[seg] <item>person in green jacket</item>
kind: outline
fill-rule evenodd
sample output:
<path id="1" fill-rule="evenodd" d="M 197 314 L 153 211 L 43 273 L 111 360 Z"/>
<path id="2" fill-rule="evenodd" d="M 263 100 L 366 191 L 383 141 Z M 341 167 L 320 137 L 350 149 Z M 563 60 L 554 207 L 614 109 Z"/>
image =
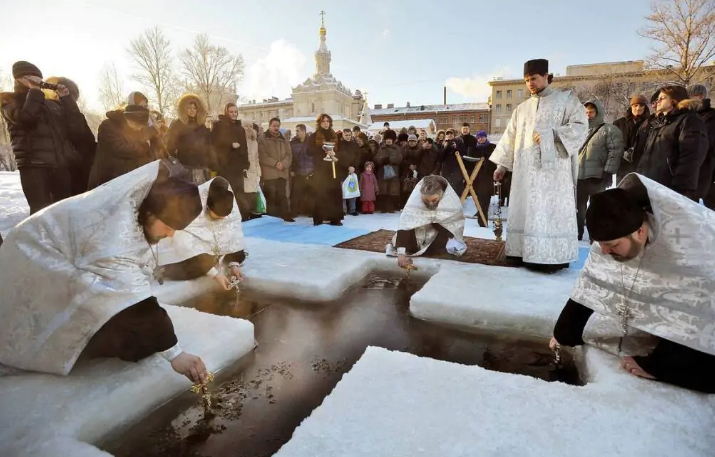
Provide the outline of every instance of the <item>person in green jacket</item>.
<path id="1" fill-rule="evenodd" d="M 590 100 L 584 104 L 589 124 L 589 132 L 585 142 L 579 151 L 579 169 L 576 200 L 577 204 L 577 223 L 579 240 L 583 239 L 586 211 L 588 202 L 591 196 L 605 190 L 612 184 L 613 175 L 617 173 L 623 156 L 624 146 L 623 136 L 619 128 L 610 123 L 605 123 L 603 106 L 599 100 Z"/>

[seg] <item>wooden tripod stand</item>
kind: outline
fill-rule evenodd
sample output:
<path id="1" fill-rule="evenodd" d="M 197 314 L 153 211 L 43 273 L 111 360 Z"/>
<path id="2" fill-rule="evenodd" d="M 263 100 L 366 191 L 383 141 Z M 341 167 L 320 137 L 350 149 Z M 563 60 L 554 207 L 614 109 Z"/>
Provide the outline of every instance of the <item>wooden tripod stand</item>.
<path id="1" fill-rule="evenodd" d="M 479 216 L 485 227 L 488 227 L 487 217 L 480 205 L 479 200 L 473 186 L 475 181 L 484 162 L 484 158 L 480 158 L 476 163 L 476 165 L 470 177 L 468 173 L 463 160 L 459 153 L 454 153 L 465 180 L 465 188 L 459 200 L 463 203 L 470 194 L 475 203 Z"/>

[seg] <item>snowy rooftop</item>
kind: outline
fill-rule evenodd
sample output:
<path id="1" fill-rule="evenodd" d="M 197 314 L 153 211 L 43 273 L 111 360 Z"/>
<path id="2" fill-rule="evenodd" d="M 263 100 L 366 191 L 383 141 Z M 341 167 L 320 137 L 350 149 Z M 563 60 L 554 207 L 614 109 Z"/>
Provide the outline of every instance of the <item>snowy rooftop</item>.
<path id="1" fill-rule="evenodd" d="M 308 456 L 437 455 L 451 457 L 474 455 L 574 456 L 711 456 L 715 441 L 715 398 L 655 382 L 634 378 L 618 369 L 618 359 L 600 350 L 589 347 L 576 353 L 587 385 L 577 387 L 375 349 L 370 349 L 304 423 L 277 455 L 297 457 Z M 68 377 L 22 373 L 0 377 L 0 455 L 97 457 L 108 455 L 92 445 L 188 388 L 187 382 L 173 373 L 164 360 L 152 357 L 136 365 L 105 359 L 80 367 Z M 516 268 L 502 268 L 431 259 L 417 259 L 420 270 L 431 278 L 409 303 L 414 317 L 477 330 L 486 329 L 547 337 L 574 284 L 578 269 L 570 269 L 548 276 Z M 267 216 L 244 225 L 250 258 L 245 270 L 245 288 L 285 296 L 322 301 L 335 300 L 371 270 L 396 269 L 395 261 L 382 254 L 331 248 L 334 243 L 382 228 L 395 229 L 399 214 L 347 217 L 344 227 L 314 226 L 306 217 L 291 225 Z M 225 366 L 252 349 L 253 329 L 249 322 L 168 306 L 184 348 L 205 356 L 212 370 Z M 4 234 L 28 213 L 17 172 L 0 174 L 0 229 Z M 179 304 L 214 287 L 213 281 L 204 278 L 187 282 L 168 282 L 154 291 L 162 303 Z M 465 235 L 492 238 L 491 232 L 469 218 Z M 474 214 L 474 208 L 468 204 L 466 214 Z"/>
<path id="2" fill-rule="evenodd" d="M 399 107 L 375 109 L 371 109 L 370 112 L 371 116 L 387 115 L 392 114 L 405 114 L 421 112 L 435 112 L 439 113 L 446 112 L 472 111 L 479 110 L 488 111 L 490 106 L 486 103 L 463 103 L 461 104 L 435 105 L 418 105 L 407 107 Z"/>

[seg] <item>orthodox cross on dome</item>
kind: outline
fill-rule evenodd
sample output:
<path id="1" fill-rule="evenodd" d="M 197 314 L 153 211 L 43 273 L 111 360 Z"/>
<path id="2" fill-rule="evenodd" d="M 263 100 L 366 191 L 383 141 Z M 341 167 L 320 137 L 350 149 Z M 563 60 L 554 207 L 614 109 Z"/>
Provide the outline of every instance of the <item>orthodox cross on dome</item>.
<path id="1" fill-rule="evenodd" d="M 321 27 L 319 33 L 320 37 L 320 41 L 318 49 L 315 53 L 316 71 L 316 76 L 322 76 L 326 77 L 330 75 L 330 70 L 331 54 L 327 47 L 326 40 L 325 15 L 325 11 L 320 11 L 321 19 Z"/>

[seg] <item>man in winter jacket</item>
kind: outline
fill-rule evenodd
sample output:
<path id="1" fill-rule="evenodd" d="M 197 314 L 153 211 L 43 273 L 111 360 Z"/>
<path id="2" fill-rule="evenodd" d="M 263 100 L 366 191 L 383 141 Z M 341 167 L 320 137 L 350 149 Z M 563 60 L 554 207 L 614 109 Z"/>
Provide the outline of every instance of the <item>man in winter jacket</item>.
<path id="1" fill-rule="evenodd" d="M 711 107 L 711 101 L 708 97 L 708 90 L 704 85 L 699 84 L 692 86 L 689 90 L 689 95 L 692 100 L 698 100 L 703 104 L 698 111 L 698 113 L 705 123 L 709 143 L 708 152 L 701 168 L 698 181 L 697 198 L 702 198 L 706 206 L 711 209 L 715 209 L 715 186 L 713 185 L 715 168 L 715 108 Z"/>
<path id="2" fill-rule="evenodd" d="M 586 141 L 579 151 L 579 172 L 577 190 L 577 217 L 578 239 L 583 240 L 586 209 L 590 196 L 603 191 L 612 183 L 613 177 L 618 171 L 624 150 L 622 133 L 617 127 L 604 121 L 604 110 L 600 100 L 591 100 L 584 104 L 589 122 L 589 132 Z"/>
<path id="3" fill-rule="evenodd" d="M 266 200 L 266 210 L 269 215 L 282 218 L 286 222 L 295 222 L 290 213 L 287 191 L 287 187 L 292 159 L 292 154 L 290 145 L 280 132 L 281 121 L 277 118 L 272 118 L 269 123 L 269 130 L 258 137 L 259 155 L 263 184 L 263 190 Z"/>
<path id="4" fill-rule="evenodd" d="M 7 122 L 12 148 L 20 172 L 21 184 L 32 214 L 54 203 L 71 196 L 71 184 L 70 165 L 78 158 L 78 154 L 71 142 L 64 103 L 70 101 L 69 90 L 63 85 L 58 87 L 59 101 L 47 100 L 41 88 L 42 80 L 42 72 L 34 65 L 23 60 L 13 64 L 14 92 L 0 93 L 0 103 L 2 107 L 2 115 Z"/>
<path id="5" fill-rule="evenodd" d="M 644 95 L 635 95 L 630 98 L 629 107 L 625 115 L 614 122 L 614 125 L 619 128 L 623 136 L 624 144 L 624 156 L 620 164 L 617 176 L 617 183 L 621 181 L 627 174 L 635 171 L 637 164 L 637 158 L 635 152 L 636 144 L 640 127 L 645 124 L 650 116 L 650 111 L 648 107 L 648 101 Z"/>
<path id="6" fill-rule="evenodd" d="M 308 153 L 307 133 L 305 124 L 298 124 L 296 127 L 296 136 L 291 140 L 290 144 L 292 152 L 291 178 L 291 211 L 293 215 L 304 214 L 310 214 L 314 205 L 313 198 L 313 190 L 311 184 L 311 179 L 314 170 L 313 159 Z"/>

